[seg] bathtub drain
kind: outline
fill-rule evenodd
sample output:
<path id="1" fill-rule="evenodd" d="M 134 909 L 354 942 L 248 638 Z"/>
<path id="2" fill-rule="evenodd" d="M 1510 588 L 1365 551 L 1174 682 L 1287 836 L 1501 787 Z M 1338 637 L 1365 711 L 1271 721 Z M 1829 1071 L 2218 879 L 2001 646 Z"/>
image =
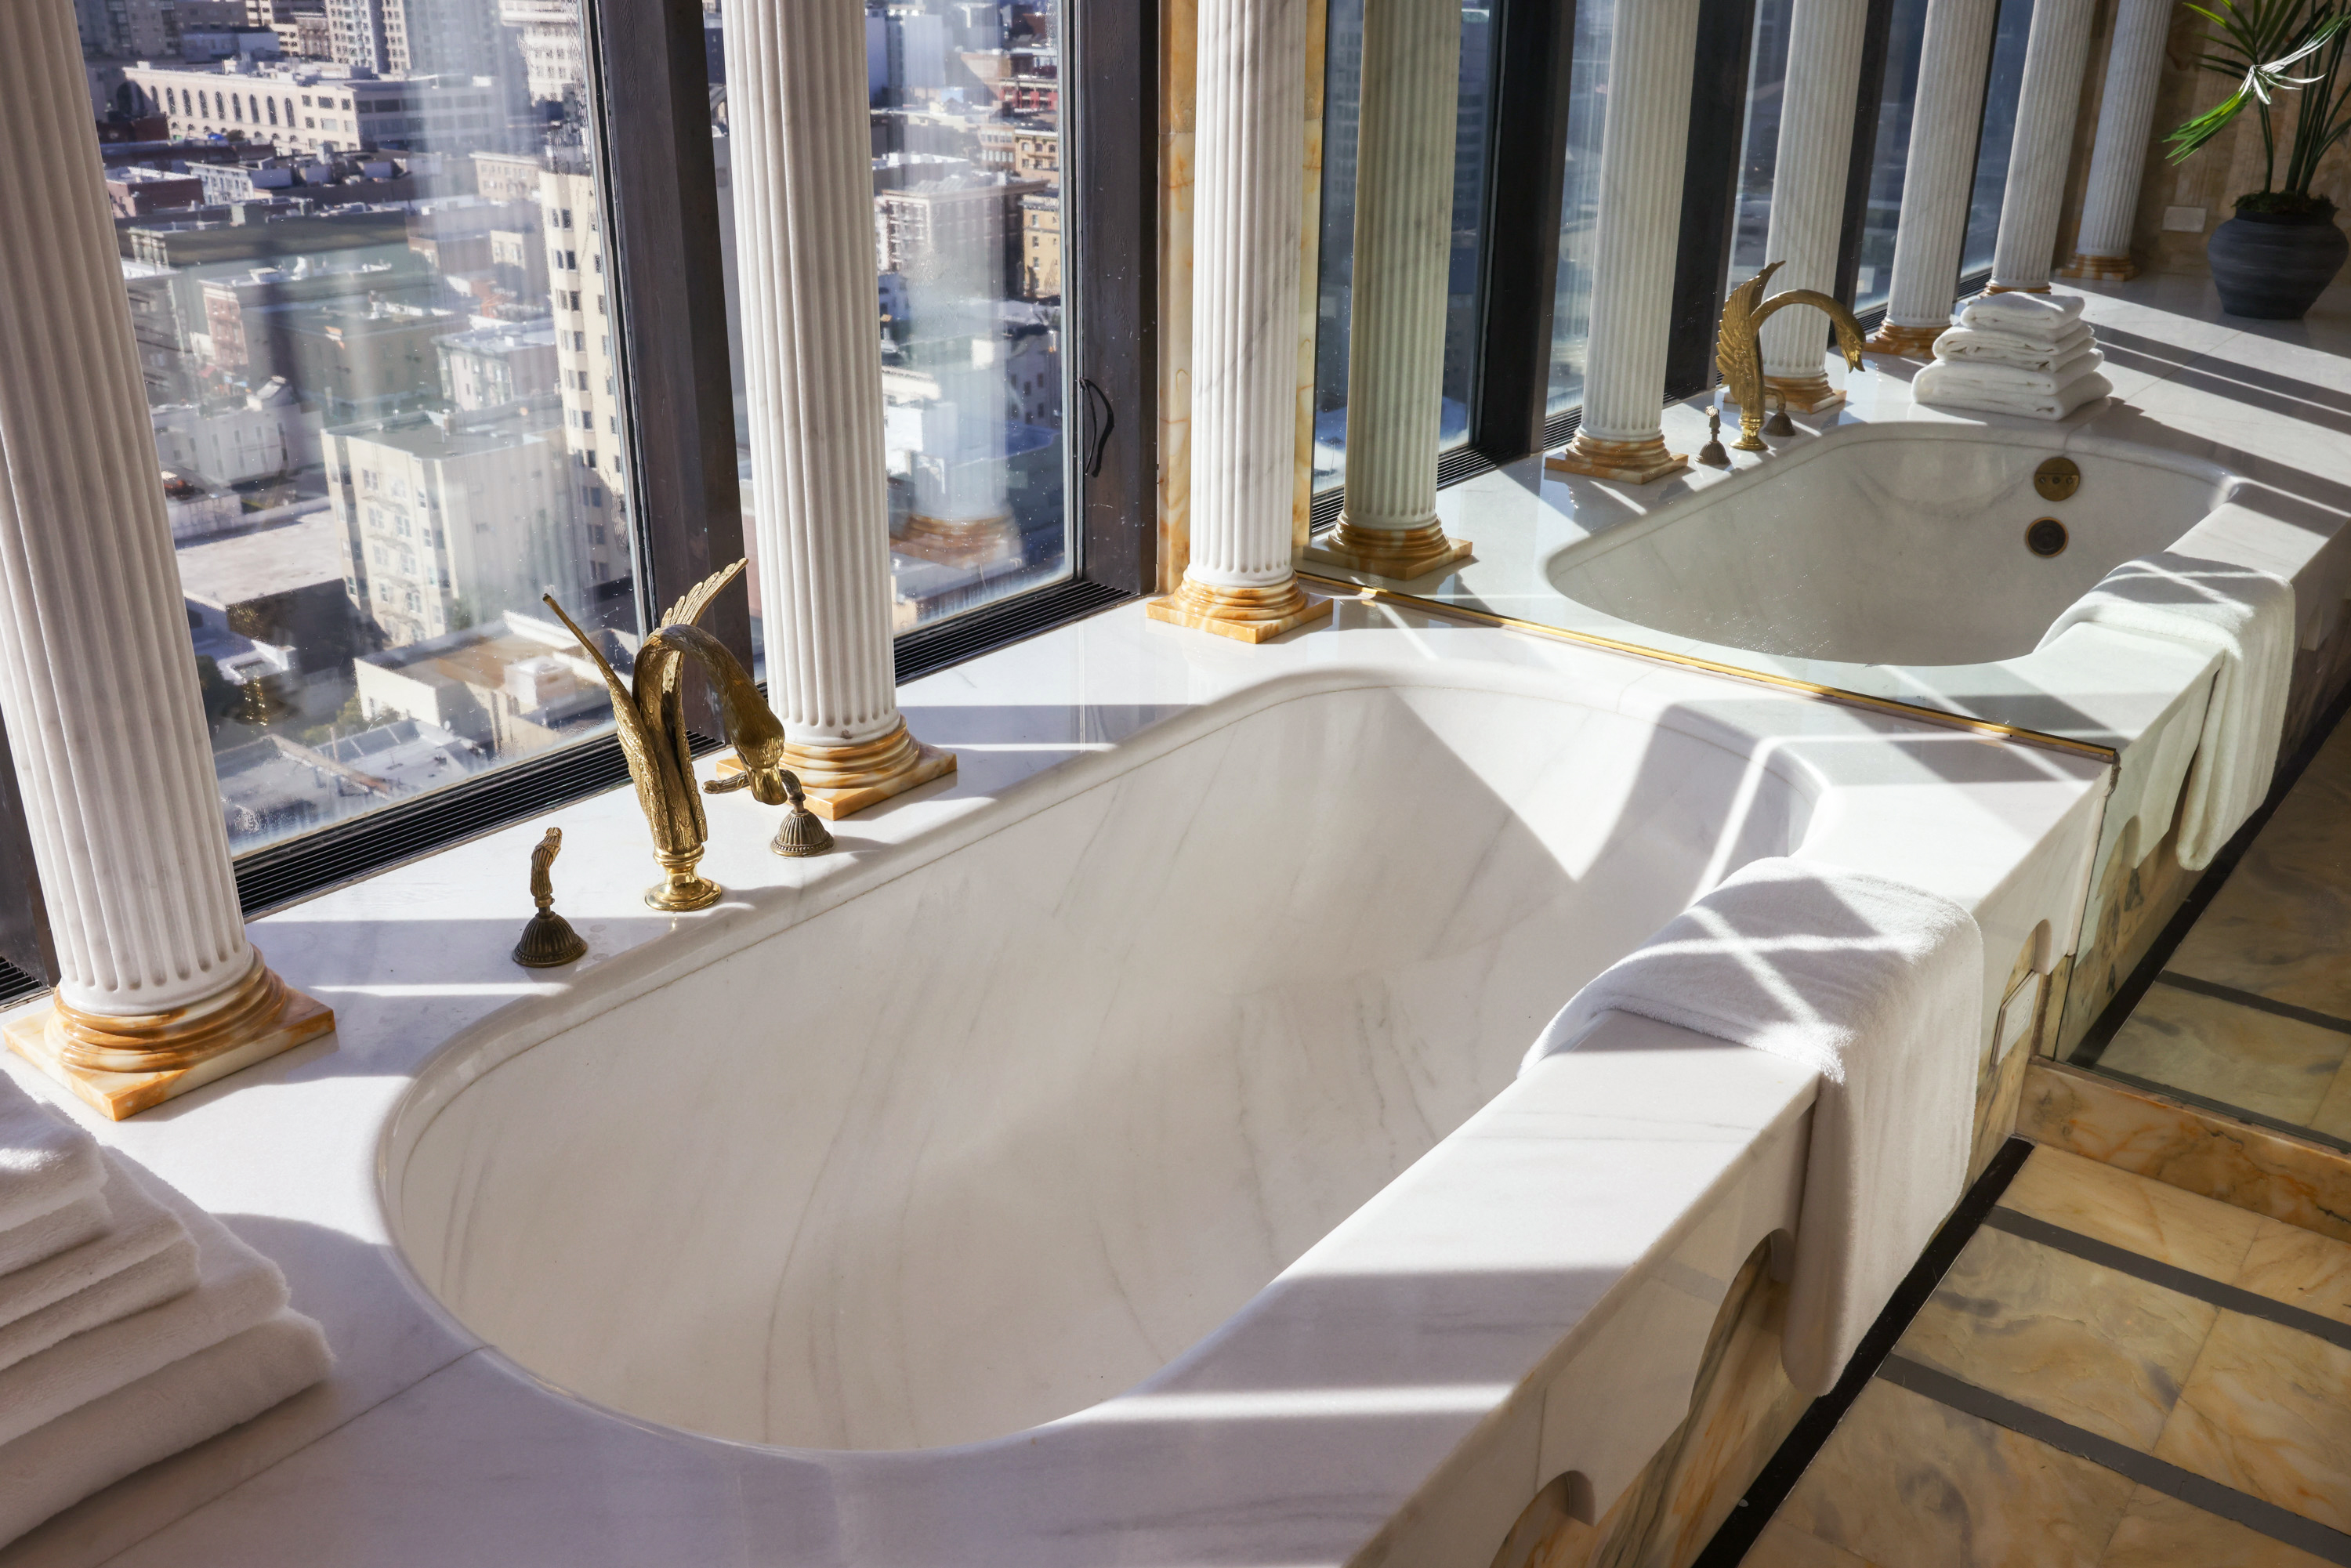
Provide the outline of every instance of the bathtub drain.
<path id="1" fill-rule="evenodd" d="M 2057 556 L 2066 549 L 2070 538 L 2065 526 L 2057 518 L 2045 517 L 2032 522 L 2025 531 L 2024 538 L 2028 548 L 2035 556 L 2046 559 Z"/>

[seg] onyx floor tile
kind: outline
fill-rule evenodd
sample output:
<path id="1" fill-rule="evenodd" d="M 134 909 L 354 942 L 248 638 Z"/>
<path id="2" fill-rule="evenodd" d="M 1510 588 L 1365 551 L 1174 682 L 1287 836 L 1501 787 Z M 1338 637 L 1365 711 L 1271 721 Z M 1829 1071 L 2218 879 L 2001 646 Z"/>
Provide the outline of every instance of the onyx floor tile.
<path id="1" fill-rule="evenodd" d="M 2325 1560 L 2148 1488 L 2135 1491 L 2100 1563 L 2100 1568 L 2326 1568 Z"/>
<path id="2" fill-rule="evenodd" d="M 2265 1218 L 2232 1282 L 2241 1288 L 2340 1322 L 2351 1323 L 2351 1244 Z"/>
<path id="3" fill-rule="evenodd" d="M 2000 1199 L 2001 1206 L 2217 1281 L 2231 1281 L 2265 1219 L 2240 1208 L 2061 1149 L 2035 1149 Z"/>
<path id="4" fill-rule="evenodd" d="M 2337 1139 L 2351 1140 L 2351 1059 L 2347 1059 L 2345 1066 L 2338 1071 L 2329 1088 L 2307 1124 L 2314 1130 Z"/>
<path id="5" fill-rule="evenodd" d="M 2351 1531 L 2351 1352 L 2288 1327 L 2224 1311 L 2208 1339 L 2154 1451 L 2156 1457 L 2341 1531 Z"/>
<path id="6" fill-rule="evenodd" d="M 1986 1227 L 1976 1232 L 1899 1343 L 1897 1353 L 2068 1423 L 2144 1451 L 2153 1448 L 2218 1312 L 2204 1302 L 2025 1239 Z"/>
<path id="7" fill-rule="evenodd" d="M 2134 1487 L 2116 1473 L 1882 1381 L 1872 1381 L 1784 1502 L 1778 1517 L 1788 1525 L 1885 1568 L 2095 1568 Z"/>
<path id="8" fill-rule="evenodd" d="M 2287 1122 L 2307 1124 L 2351 1053 L 2351 1035 L 2159 983 L 2150 988 L 2101 1056 L 2098 1065 Z"/>
<path id="9" fill-rule="evenodd" d="M 1880 1568 L 1863 1557 L 1799 1530 L 1779 1519 L 1771 1521 L 1741 1561 L 1741 1568 Z"/>

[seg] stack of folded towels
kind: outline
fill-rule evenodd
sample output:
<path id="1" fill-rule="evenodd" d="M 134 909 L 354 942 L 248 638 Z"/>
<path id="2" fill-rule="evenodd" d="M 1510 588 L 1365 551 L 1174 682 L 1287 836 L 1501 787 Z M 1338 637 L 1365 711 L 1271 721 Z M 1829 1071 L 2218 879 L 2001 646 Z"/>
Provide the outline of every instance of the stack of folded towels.
<path id="1" fill-rule="evenodd" d="M 2112 385 L 2100 371 L 2104 361 L 2088 324 L 2081 320 L 2082 298 L 2012 292 L 1980 296 L 1962 310 L 1959 324 L 1942 333 L 1934 345 L 1936 361 L 1920 371 L 1913 382 L 1913 400 L 1923 404 L 2005 413 L 2048 420 L 2061 420 L 2086 403 L 2111 394 Z"/>
<path id="2" fill-rule="evenodd" d="M 54 1512 L 156 1460 L 247 1420 L 327 1375 L 332 1361 L 318 1324 L 287 1310 L 287 1286 L 278 1269 L 174 1191 L 36 1102 L 0 1073 L 0 1543 L 11 1540 Z"/>

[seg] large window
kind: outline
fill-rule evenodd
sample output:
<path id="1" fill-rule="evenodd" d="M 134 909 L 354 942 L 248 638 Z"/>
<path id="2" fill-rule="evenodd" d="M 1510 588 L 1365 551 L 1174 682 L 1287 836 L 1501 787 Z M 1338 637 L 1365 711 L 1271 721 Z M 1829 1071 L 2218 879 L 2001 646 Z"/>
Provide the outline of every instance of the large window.
<path id="1" fill-rule="evenodd" d="M 1895 0 L 1889 27 L 1886 64 L 1862 219 L 1853 305 L 1860 312 L 1885 305 L 1889 295 L 1892 266 L 1923 48 L 1927 0 Z"/>
<path id="2" fill-rule="evenodd" d="M 1756 0 L 1749 80 L 1739 169 L 1729 280 L 1732 285 L 1750 277 L 1771 259 L 1766 250 L 1788 61 L 1789 38 L 1793 0 Z"/>
<path id="3" fill-rule="evenodd" d="M 431 7 L 358 5 L 340 30 L 281 22 L 270 57 L 200 63 L 152 58 L 106 73 L 107 175 L 227 823 L 235 849 L 252 850 L 548 751 L 609 725 L 606 692 L 585 651 L 539 601 L 547 590 L 624 666 L 639 629 L 626 403 L 615 362 L 615 293 L 584 115 L 581 36 L 576 0 L 452 0 Z M 110 26 L 101 7 L 82 6 L 85 26 Z M 97 56 L 119 40 L 86 38 Z"/>
<path id="4" fill-rule="evenodd" d="M 1570 70 L 1570 95 L 1566 119 L 1563 188 L 1552 322 L 1552 340 L 1547 407 L 1553 415 L 1573 411 L 1582 403 L 1600 194 L 1599 164 L 1607 99 L 1607 78 L 1614 16 L 1612 0 L 1589 0 L 1576 7 Z"/>
<path id="5" fill-rule="evenodd" d="M 1072 533 L 1065 498 L 1066 261 L 1063 83 L 1060 0 L 1001 5 L 956 0 L 896 0 L 866 15 L 876 330 L 881 340 L 895 626 L 902 632 L 1067 577 L 1072 569 Z M 756 504 L 748 435 L 738 399 L 738 444 L 746 512 Z M 724 123 L 713 127 L 722 193 L 731 191 Z M 732 346 L 740 386 L 739 319 Z M 755 526 L 747 515 L 744 538 L 756 545 Z"/>
<path id="6" fill-rule="evenodd" d="M 1319 271 L 1316 310 L 1314 487 L 1319 491 L 1341 485 L 1343 477 L 1364 0 L 1330 0 L 1327 13 Z M 1466 0 L 1463 5 L 1446 340 L 1441 392 L 1440 447 L 1449 449 L 1468 441 L 1478 325 L 1477 312 L 1495 45 L 1490 9 L 1484 0 Z"/>
<path id="7" fill-rule="evenodd" d="M 1960 270 L 1963 276 L 1991 267 L 2006 184 L 2025 54 L 2033 9 L 2032 0 L 2001 0 L 1991 59 L 1977 162 Z"/>

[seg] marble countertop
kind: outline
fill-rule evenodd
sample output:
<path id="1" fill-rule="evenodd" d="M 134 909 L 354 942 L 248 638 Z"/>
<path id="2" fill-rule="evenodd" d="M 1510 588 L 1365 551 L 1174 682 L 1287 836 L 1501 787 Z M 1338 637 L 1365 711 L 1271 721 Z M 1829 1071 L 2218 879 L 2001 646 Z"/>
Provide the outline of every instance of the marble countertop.
<path id="1" fill-rule="evenodd" d="M 1170 744 L 1223 704 L 1283 686 L 1443 678 L 1464 663 L 1633 713 L 1687 712 L 1807 758 L 1865 801 L 1818 832 L 1839 858 L 1935 887 L 1976 910 L 2005 954 L 2039 922 L 2071 918 L 2105 773 L 2089 762 L 1572 644 L 1345 599 L 1329 623 L 1257 648 L 1148 622 L 1132 603 L 914 683 L 901 695 L 914 733 L 959 754 L 956 775 L 833 827 L 843 853 L 795 862 L 767 852 L 775 815 L 739 794 L 713 800 L 706 872 L 731 890 L 713 910 L 669 917 L 638 901 L 654 870 L 632 793 L 616 789 L 333 891 L 256 922 L 254 940 L 288 981 L 336 1008 L 338 1033 L 122 1124 L 99 1123 L 13 1057 L 5 1071 L 175 1186 L 287 1269 L 296 1307 L 324 1323 L 340 1362 L 333 1378 L 232 1433 L 132 1477 L 0 1552 L 0 1564 L 565 1563 L 905 1561 L 913 1542 L 950 1561 L 1095 1561 L 1134 1523 L 1105 1500 L 1082 1540 L 1010 1550 L 1038 1522 L 1004 1478 L 1027 1473 L 1041 1495 L 1067 1493 L 1071 1476 L 1044 1462 L 980 1487 L 950 1469 L 908 1469 L 907 1456 L 793 1453 L 699 1437 L 599 1409 L 546 1388 L 466 1330 L 420 1287 L 395 1249 L 380 1184 L 411 1087 L 427 1060 L 501 1035 L 544 1038 L 986 833 L 1123 762 L 1106 752 Z M 528 913 L 527 852 L 549 821 L 565 827 L 559 904 L 591 944 L 590 956 L 559 976 L 520 971 L 505 956 Z M 1659 1193 L 1698 1193 L 1720 1174 L 1672 1141 L 1628 1139 L 1614 1158 L 1648 1162 Z M 1267 1540 L 1311 1538 L 1315 1519 L 1266 1520 Z M 960 1549 L 987 1531 L 991 1552 Z"/>
<path id="2" fill-rule="evenodd" d="M 1310 562 L 1313 572 L 1682 654 L 2121 748 L 2147 733 L 2172 711 L 2205 661 L 2092 626 L 2069 633 L 2064 692 L 2046 692 L 2018 662 L 1935 667 L 1858 664 L 1763 654 L 1642 627 L 1568 599 L 1546 572 L 1560 553 L 1819 449 L 1823 439 L 1875 439 L 1893 429 L 1952 435 L 2009 431 L 2036 444 L 2137 446 L 2226 471 L 2240 480 L 2231 502 L 2197 527 L 2179 549 L 2255 566 L 2298 582 L 2304 647 L 2314 647 L 2335 629 L 2351 578 L 2351 286 L 2338 287 L 2302 322 L 2221 320 L 2209 280 L 2165 275 L 2121 284 L 2058 284 L 2058 292 L 2082 294 L 2106 359 L 2115 395 L 2061 422 L 1925 407 L 1910 400 L 1917 362 L 1870 358 L 1865 372 L 1852 375 L 1833 353 L 1823 362 L 1848 402 L 1821 416 L 1793 415 L 1800 433 L 1764 455 L 1733 452 L 1730 471 L 1700 468 L 1644 486 L 1551 474 L 1532 456 L 1442 490 L 1437 509 L 1449 535 L 1474 542 L 1475 559 L 1452 574 L 1402 584 Z M 1695 453 L 1707 438 L 1708 395 L 1667 408 L 1663 431 L 1669 449 Z"/>

